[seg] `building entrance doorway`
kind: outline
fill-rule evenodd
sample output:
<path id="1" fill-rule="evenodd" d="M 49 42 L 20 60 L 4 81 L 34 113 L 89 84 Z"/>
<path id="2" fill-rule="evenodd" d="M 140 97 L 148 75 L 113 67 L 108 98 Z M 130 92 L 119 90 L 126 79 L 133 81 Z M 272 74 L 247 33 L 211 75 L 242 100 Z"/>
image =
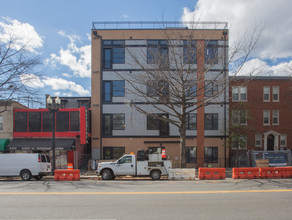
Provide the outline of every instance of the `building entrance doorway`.
<path id="1" fill-rule="evenodd" d="M 274 151 L 274 139 L 275 139 L 273 134 L 269 134 L 267 138 L 267 150 L 270 151 Z"/>

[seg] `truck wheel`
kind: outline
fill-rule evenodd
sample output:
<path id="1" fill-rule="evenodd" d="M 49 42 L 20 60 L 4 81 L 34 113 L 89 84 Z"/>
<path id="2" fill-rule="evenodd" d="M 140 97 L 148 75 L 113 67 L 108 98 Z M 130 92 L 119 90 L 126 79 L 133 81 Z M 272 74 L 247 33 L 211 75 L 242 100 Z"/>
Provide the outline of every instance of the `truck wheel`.
<path id="1" fill-rule="evenodd" d="M 159 180 L 161 176 L 161 172 L 158 170 L 154 170 L 152 171 L 151 171 L 150 175 L 153 181 L 154 180 Z"/>
<path id="2" fill-rule="evenodd" d="M 20 175 L 22 180 L 25 181 L 30 181 L 32 176 L 30 171 L 28 170 L 24 170 L 22 171 L 21 171 Z"/>
<path id="3" fill-rule="evenodd" d="M 112 174 L 110 170 L 107 169 L 103 171 L 102 174 L 102 180 L 111 180 L 112 178 Z"/>

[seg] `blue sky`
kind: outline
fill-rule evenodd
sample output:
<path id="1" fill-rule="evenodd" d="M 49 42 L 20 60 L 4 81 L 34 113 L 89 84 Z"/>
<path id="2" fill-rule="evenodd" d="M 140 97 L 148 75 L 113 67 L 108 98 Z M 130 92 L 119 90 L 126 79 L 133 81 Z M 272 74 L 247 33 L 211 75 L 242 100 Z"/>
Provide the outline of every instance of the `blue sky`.
<path id="1" fill-rule="evenodd" d="M 33 37 L 32 43 L 33 51 L 41 56 L 43 64 L 39 66 L 38 70 L 43 76 L 30 86 L 38 88 L 41 95 L 47 94 L 65 96 L 90 96 L 90 40 L 89 35 L 93 21 L 177 21 L 185 20 L 216 21 L 228 21 L 230 30 L 230 44 L 245 30 L 251 30 L 255 23 L 263 28 L 262 36 L 251 59 L 243 70 L 243 74 L 248 73 L 252 67 L 265 67 L 267 75 L 289 75 L 289 66 L 292 66 L 292 30 L 291 26 L 292 20 L 291 10 L 292 4 L 290 0 L 200 0 L 109 0 L 105 1 L 99 0 L 52 0 L 48 1 L 40 0 L 0 0 L 0 38 L 5 28 L 14 27 L 30 34 L 26 37 Z"/>

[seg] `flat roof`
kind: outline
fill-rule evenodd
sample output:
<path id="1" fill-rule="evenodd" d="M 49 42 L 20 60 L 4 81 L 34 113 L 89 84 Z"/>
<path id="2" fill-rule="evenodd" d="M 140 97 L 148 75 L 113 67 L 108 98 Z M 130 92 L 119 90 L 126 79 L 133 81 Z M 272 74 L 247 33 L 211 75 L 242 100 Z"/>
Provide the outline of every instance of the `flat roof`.
<path id="1" fill-rule="evenodd" d="M 228 28 L 228 23 L 219 21 L 218 22 L 212 21 L 211 22 L 207 21 L 204 22 L 200 21 L 194 22 L 196 21 L 187 21 L 183 22 L 179 21 L 163 21 L 159 22 L 155 21 L 101 21 L 97 22 L 92 22 L 92 30 L 98 30 L 125 29 L 202 29 L 227 30 Z"/>

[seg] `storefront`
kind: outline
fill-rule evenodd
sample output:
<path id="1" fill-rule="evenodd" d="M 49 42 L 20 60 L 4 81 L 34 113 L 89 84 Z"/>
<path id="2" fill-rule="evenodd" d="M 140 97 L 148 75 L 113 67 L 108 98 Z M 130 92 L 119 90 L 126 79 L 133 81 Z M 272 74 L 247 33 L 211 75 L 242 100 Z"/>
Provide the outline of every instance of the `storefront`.
<path id="1" fill-rule="evenodd" d="M 32 138 L 20 138 L 18 139 L 14 139 L 10 142 L 6 148 L 9 152 L 20 153 L 40 153 L 38 152 L 46 153 L 51 159 L 52 161 L 52 139 Z M 67 169 L 67 164 L 70 163 L 76 164 L 76 159 L 74 158 L 77 158 L 75 149 L 75 139 L 61 139 L 61 138 L 55 140 L 55 146 L 56 164 L 56 168 L 59 169 Z"/>

